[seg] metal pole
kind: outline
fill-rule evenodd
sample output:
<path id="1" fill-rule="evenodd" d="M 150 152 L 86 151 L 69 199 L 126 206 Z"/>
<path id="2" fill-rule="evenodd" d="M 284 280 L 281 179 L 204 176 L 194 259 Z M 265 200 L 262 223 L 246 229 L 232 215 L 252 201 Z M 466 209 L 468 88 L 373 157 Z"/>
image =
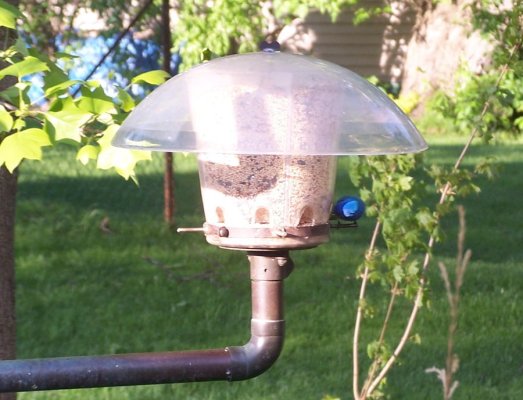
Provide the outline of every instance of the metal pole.
<path id="1" fill-rule="evenodd" d="M 224 380 L 228 381 L 243 380 L 257 376 L 267 370 L 277 360 L 283 345 L 284 330 L 283 309 L 283 280 L 291 272 L 293 264 L 287 252 L 250 252 L 252 303 L 251 337 L 248 343 L 242 346 L 219 349 L 158 353 L 144 353 L 98 356 L 0 361 L 0 392 L 10 392 L 115 386 Z"/>

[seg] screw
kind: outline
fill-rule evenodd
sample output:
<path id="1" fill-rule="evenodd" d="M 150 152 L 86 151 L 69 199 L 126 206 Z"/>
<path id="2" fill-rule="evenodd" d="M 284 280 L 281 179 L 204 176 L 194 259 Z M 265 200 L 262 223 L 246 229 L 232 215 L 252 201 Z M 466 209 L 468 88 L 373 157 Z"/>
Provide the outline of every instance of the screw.
<path id="1" fill-rule="evenodd" d="M 283 267 L 287 264 L 288 259 L 283 257 L 280 257 L 276 258 L 276 259 L 278 266 Z"/>
<path id="2" fill-rule="evenodd" d="M 287 236 L 287 232 L 286 232 L 285 228 L 280 228 L 272 231 L 272 233 L 276 236 L 283 238 Z"/>

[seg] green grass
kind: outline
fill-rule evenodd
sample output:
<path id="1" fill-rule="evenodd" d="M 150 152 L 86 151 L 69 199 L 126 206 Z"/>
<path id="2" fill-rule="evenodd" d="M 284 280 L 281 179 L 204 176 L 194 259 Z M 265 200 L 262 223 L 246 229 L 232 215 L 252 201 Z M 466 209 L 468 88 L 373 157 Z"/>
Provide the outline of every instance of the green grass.
<path id="1" fill-rule="evenodd" d="M 17 274 L 18 350 L 20 358 L 193 349 L 243 344 L 248 338 L 250 314 L 248 265 L 244 253 L 222 250 L 206 244 L 202 236 L 195 234 L 178 235 L 162 223 L 162 191 L 161 160 L 157 158 L 139 171 L 140 188 L 111 174 L 77 165 L 69 152 L 60 149 L 51 152 L 46 163 L 25 162 L 21 171 L 17 213 Z M 355 267 L 360 263 L 372 231 L 372 220 L 363 220 L 359 229 L 333 232 L 331 242 L 315 249 L 293 253 L 296 269 L 286 282 L 287 337 L 283 354 L 272 369 L 252 381 L 229 383 L 222 382 L 28 393 L 19 396 L 23 399 L 318 399 L 327 394 L 351 399 L 351 340 L 359 287 L 354 275 Z M 492 153 L 500 160 L 501 176 L 495 181 L 481 180 L 482 193 L 465 201 L 468 220 L 467 246 L 474 251 L 463 289 L 462 316 L 456 347 L 461 363 L 456 377 L 461 382 L 454 399 L 523 399 L 523 267 L 522 225 L 523 171 L 522 143 L 513 142 L 485 148 L 474 146 L 471 159 Z M 423 371 L 434 365 L 443 367 L 446 348 L 447 306 L 442 282 L 433 267 L 431 274 L 431 309 L 423 309 L 415 329 L 422 339 L 421 345 L 409 344 L 387 381 L 390 399 L 441 399 L 441 386 L 434 376 Z M 195 163 L 191 157 L 176 156 L 177 221 L 179 226 L 201 226 L 203 217 Z M 435 138 L 427 156 L 431 163 L 452 164 L 459 152 L 462 139 Z M 452 266 L 455 255 L 456 217 L 445 219 L 449 240 L 436 248 L 436 258 Z M 391 325 L 390 335 L 400 335 L 410 306 L 399 303 L 397 319 Z M 340 160 L 337 193 L 351 193 L 346 173 L 346 161 Z M 365 321 L 363 340 L 375 338 L 380 320 Z M 378 287 L 369 290 L 382 310 L 387 300 Z M 109 218 L 110 234 L 103 233 L 98 227 L 103 218 Z"/>

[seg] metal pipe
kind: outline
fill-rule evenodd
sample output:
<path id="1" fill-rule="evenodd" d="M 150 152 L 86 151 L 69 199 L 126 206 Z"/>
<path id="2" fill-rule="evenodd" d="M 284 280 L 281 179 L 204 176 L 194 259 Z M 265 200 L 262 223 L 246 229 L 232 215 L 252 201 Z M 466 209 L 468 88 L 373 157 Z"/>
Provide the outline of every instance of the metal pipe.
<path id="1" fill-rule="evenodd" d="M 266 371 L 277 359 L 282 349 L 284 334 L 283 305 L 283 280 L 292 270 L 293 264 L 287 252 L 250 252 L 252 301 L 251 338 L 245 345 L 219 349 L 155 353 L 142 353 L 115 355 L 0 361 L 0 392 L 8 392 L 137 385 L 224 380 L 231 381 L 250 379 Z"/>

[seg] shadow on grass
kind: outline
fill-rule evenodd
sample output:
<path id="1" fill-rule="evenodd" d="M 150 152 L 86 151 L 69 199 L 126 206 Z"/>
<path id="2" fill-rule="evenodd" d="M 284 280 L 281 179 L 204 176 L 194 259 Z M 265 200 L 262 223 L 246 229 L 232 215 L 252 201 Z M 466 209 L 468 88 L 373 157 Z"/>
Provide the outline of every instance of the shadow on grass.
<path id="1" fill-rule="evenodd" d="M 18 198 L 22 201 L 38 201 L 48 205 L 63 205 L 65 209 L 75 211 L 101 209 L 110 214 L 126 215 L 132 217 L 146 216 L 150 218 L 161 218 L 163 214 L 163 176 L 159 174 L 140 175 L 139 187 L 131 181 L 126 181 L 117 176 L 97 177 L 55 177 L 39 180 L 21 181 L 19 185 Z M 186 215 L 199 214 L 203 217 L 203 210 L 201 203 L 198 174 L 192 173 L 176 174 L 176 181 L 175 194 L 177 215 Z"/>
<path id="2" fill-rule="evenodd" d="M 140 188 L 115 176 L 39 176 L 34 168 L 20 179 L 17 247 L 19 330 L 20 356 L 45 356 L 213 347 L 241 343 L 247 339 L 250 314 L 248 266 L 244 254 L 208 246 L 202 237 L 171 235 L 162 230 L 162 175 L 154 172 L 140 176 Z M 354 278 L 356 266 L 361 262 L 372 232 L 373 220 L 363 218 L 358 229 L 333 232 L 331 242 L 315 249 L 294 254 L 296 269 L 286 283 L 288 338 L 282 357 L 268 373 L 253 381 L 233 385 L 210 384 L 113 389 L 104 398 L 169 398 L 194 398 L 195 392 L 201 399 L 293 399 L 302 397 L 318 399 L 328 392 L 347 398 L 350 369 L 350 330 L 357 303 L 358 281 Z M 522 195 L 523 170 L 520 158 L 521 145 L 492 150 L 501 154 L 502 169 L 500 177 L 494 181 L 481 180 L 482 194 L 466 199 L 468 222 L 467 246 L 475 252 L 463 291 L 463 314 L 457 351 L 463 362 L 458 379 L 462 381 L 461 393 L 473 393 L 468 398 L 498 398 L 519 376 L 521 332 L 523 280 L 516 260 L 522 256 L 520 199 Z M 409 346 L 402 358 L 403 365 L 393 371 L 390 379 L 393 398 L 404 399 L 441 399 L 439 381 L 423 372 L 426 367 L 443 364 L 446 345 L 447 313 L 445 294 L 435 268 L 431 272 L 433 309 L 423 313 L 416 328 L 423 340 L 420 347 Z M 203 216 L 196 171 L 176 174 L 177 217 L 180 223 L 201 224 Z M 448 240 L 435 248 L 436 257 L 454 258 L 456 217 L 451 215 L 445 220 Z M 439 145 L 431 147 L 428 160 L 451 166 L 461 147 Z M 338 172 L 338 195 L 355 193 L 342 167 Z M 106 214 L 115 225 L 115 234 L 104 234 L 98 230 L 98 222 Z M 35 395 L 29 393 L 26 398 L 70 398 L 70 392 Z M 84 390 L 78 399 L 100 399 L 99 392 Z M 402 318 L 391 327 L 391 333 L 398 333 L 403 327 Z M 521 385 L 514 384 L 511 398 L 519 398 Z M 385 298 L 376 299 L 376 309 L 386 308 Z M 209 269 L 214 273 L 209 279 L 196 278 Z M 476 150 L 473 154 L 490 154 L 490 148 Z"/>
<path id="3" fill-rule="evenodd" d="M 520 156 L 523 145 L 498 145 L 494 146 L 474 146 L 464 164 L 469 167 L 484 157 L 494 154 L 499 159 L 500 175 L 492 181 L 481 177 L 476 181 L 482 192 L 457 201 L 465 206 L 467 213 L 467 246 L 474 251 L 474 260 L 500 261 L 523 258 L 523 231 L 519 226 L 523 220 L 523 208 L 520 204 L 523 194 L 523 161 Z M 96 210 L 111 217 L 117 215 L 123 218 L 161 220 L 163 211 L 163 179 L 161 174 L 140 175 L 140 186 L 116 176 L 51 177 L 44 179 L 21 179 L 18 195 L 22 209 L 26 200 L 29 209 L 38 201 L 43 207 L 64 207 L 64 211 L 75 214 L 87 211 Z M 179 223 L 202 223 L 204 219 L 197 172 L 176 173 L 175 182 L 176 218 Z M 333 243 L 364 245 L 369 241 L 374 221 L 365 218 L 360 221 L 360 228 L 356 231 L 339 231 L 332 234 Z M 453 164 L 462 147 L 458 145 L 433 145 L 427 153 L 427 161 L 449 166 Z M 447 257 L 453 257 L 455 253 L 454 239 L 456 232 L 456 215 L 450 215 L 444 219 L 443 225 L 447 238 L 445 242 L 436 246 L 436 254 Z M 345 162 L 340 162 L 336 191 L 338 196 L 357 193 L 348 177 Z M 437 199 L 436 195 L 426 202 L 432 208 Z"/>
<path id="4" fill-rule="evenodd" d="M 520 228 L 523 220 L 523 208 L 520 203 L 523 196 L 523 145 L 517 145 L 475 146 L 471 149 L 470 156 L 466 158 L 465 167 L 470 168 L 486 157 L 494 157 L 494 163 L 498 169 L 498 176 L 490 180 L 484 177 L 477 178 L 474 182 L 482 191 L 478 194 L 474 194 L 462 199 L 457 199 L 456 203 L 465 205 L 467 216 L 467 229 L 466 246 L 473 250 L 473 260 L 499 262 L 521 259 L 523 255 L 523 230 Z M 443 227 L 446 233 L 446 242 L 436 245 L 435 254 L 453 258 L 456 254 L 455 245 L 455 239 L 457 232 L 457 216 L 453 214 L 446 217 L 443 222 Z M 461 146 L 434 146 L 428 156 L 428 161 L 451 166 L 461 150 Z"/>

